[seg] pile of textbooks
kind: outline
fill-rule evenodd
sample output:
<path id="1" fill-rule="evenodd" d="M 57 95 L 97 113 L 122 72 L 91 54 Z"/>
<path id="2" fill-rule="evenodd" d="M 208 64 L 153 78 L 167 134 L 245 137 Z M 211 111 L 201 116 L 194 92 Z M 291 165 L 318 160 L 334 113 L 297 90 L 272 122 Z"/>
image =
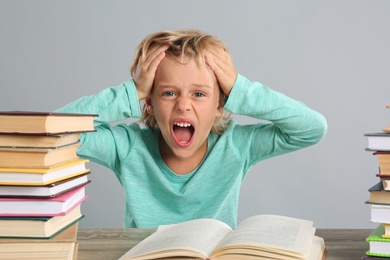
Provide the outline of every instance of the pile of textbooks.
<path id="1" fill-rule="evenodd" d="M 366 239 L 369 244 L 369 249 L 361 259 L 390 259 L 390 124 L 388 127 L 383 129 L 383 131 L 374 133 L 369 133 L 365 134 L 368 140 L 368 145 L 365 151 L 368 151 L 374 155 L 378 164 L 378 171 L 376 175 L 379 181 L 369 189 L 369 198 L 367 202 L 370 208 L 370 212 L 371 222 L 378 223 L 377 227 Z M 390 109 L 390 104 L 386 106 Z"/>
<path id="2" fill-rule="evenodd" d="M 87 160 L 83 160 L 78 157 L 76 151 L 80 145 L 79 138 L 83 132 L 94 131 L 93 120 L 96 115 L 69 114 L 37 112 L 19 112 L 0 112 L 0 255 L 0 259 L 63 259 L 71 260 L 77 258 L 78 245 L 77 240 L 78 223 L 84 216 L 81 212 L 81 204 L 87 197 L 85 190 L 86 186 L 89 182 L 88 177 L 90 171 L 86 166 Z"/>

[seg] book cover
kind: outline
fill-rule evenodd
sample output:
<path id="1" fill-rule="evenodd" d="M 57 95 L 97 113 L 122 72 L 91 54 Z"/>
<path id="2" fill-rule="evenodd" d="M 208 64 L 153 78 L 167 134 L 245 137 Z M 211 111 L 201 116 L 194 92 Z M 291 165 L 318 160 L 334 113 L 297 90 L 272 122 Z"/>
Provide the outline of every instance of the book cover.
<path id="1" fill-rule="evenodd" d="M 361 260 L 389 260 L 389 258 L 387 257 L 382 257 L 370 256 L 366 255 L 362 257 Z"/>
<path id="2" fill-rule="evenodd" d="M 390 223 L 390 205 L 374 204 L 369 204 L 370 214 L 370 220 L 375 223 Z"/>
<path id="3" fill-rule="evenodd" d="M 0 197 L 30 197 L 45 198 L 56 197 L 64 193 L 76 188 L 87 185 L 91 182 L 88 178 L 89 171 L 81 175 L 75 176 L 46 185 L 42 186 L 30 186 L 32 185 L 27 186 L 7 185 L 0 185 Z"/>
<path id="4" fill-rule="evenodd" d="M 383 189 L 382 182 L 379 182 L 373 186 L 369 189 L 369 197 L 368 201 L 365 202 L 368 204 L 377 204 L 390 205 L 390 192 Z"/>
<path id="5" fill-rule="evenodd" d="M 363 135 L 366 136 L 368 141 L 368 144 L 366 150 L 369 151 L 390 151 L 390 133 L 379 132 L 377 133 L 368 133 Z"/>
<path id="6" fill-rule="evenodd" d="M 0 244 L 2 241 L 1 239 L 43 239 L 51 239 L 65 230 L 76 223 L 83 219 L 86 216 L 79 214 L 70 214 L 62 216 L 57 216 L 49 218 L 9 218 L 0 217 L 0 226 L 2 227 L 0 230 Z M 53 218 L 66 218 L 63 220 L 58 220 Z M 51 225 L 50 221 L 55 222 Z M 23 225 L 23 229 L 19 228 Z"/>
<path id="7" fill-rule="evenodd" d="M 96 131 L 94 129 L 93 121 L 97 114 L 82 114 L 64 113 L 46 112 L 24 111 L 0 111 L 0 133 L 15 134 L 36 134 L 41 135 L 45 134 L 49 135 L 54 134 L 66 134 L 78 132 Z"/>
<path id="8" fill-rule="evenodd" d="M 79 221 L 83 219 L 86 216 L 82 215 L 81 219 L 73 224 L 64 228 L 49 238 L 48 239 L 44 238 L 45 239 L 37 238 L 0 238 L 0 244 L 3 243 L 11 243 L 15 244 L 16 247 L 18 243 L 35 243 L 48 242 L 69 241 L 76 241 L 77 239 L 78 231 L 78 227 Z"/>
<path id="9" fill-rule="evenodd" d="M 383 225 L 379 225 L 366 239 L 367 242 L 369 242 L 369 251 L 366 252 L 367 255 L 372 256 L 386 257 L 390 257 L 390 238 L 383 238 L 382 236 L 384 232 L 384 228 Z"/>
<path id="10" fill-rule="evenodd" d="M 381 177 L 380 178 L 382 185 L 382 186 L 385 191 L 390 191 L 390 179 L 389 177 L 379 176 L 377 177 Z"/>
<path id="11" fill-rule="evenodd" d="M 5 148 L 44 148 L 49 149 L 58 148 L 63 146 L 78 143 L 81 133 L 66 134 L 60 135 L 30 135 L 4 134 L 0 133 L 0 147 Z"/>
<path id="12" fill-rule="evenodd" d="M 17 148 L 0 148 L 0 167 L 7 168 L 48 168 L 53 167 L 65 162 L 77 159 L 77 149 L 81 144 L 77 143 L 77 144 L 70 145 L 55 149 L 39 149 Z"/>
<path id="13" fill-rule="evenodd" d="M 383 132 L 388 133 L 390 133 L 390 125 L 389 123 L 388 127 L 384 128 L 383 131 Z M 386 108 L 390 108 L 390 104 L 388 104 L 387 103 Z"/>
<path id="14" fill-rule="evenodd" d="M 0 260 L 21 259 L 31 259 L 32 255 L 34 259 L 45 260 L 76 260 L 78 251 L 78 241 L 66 241 L 48 242 L 51 240 L 46 240 L 45 242 L 35 243 L 37 242 L 27 243 L 26 242 L 17 244 L 11 243 L 0 243 Z"/>
<path id="15" fill-rule="evenodd" d="M 0 185 L 7 185 L 40 186 L 47 185 L 72 177 L 79 176 L 90 171 L 86 168 L 86 164 L 89 160 L 76 159 L 74 160 L 70 160 L 50 168 L 0 168 Z"/>
<path id="16" fill-rule="evenodd" d="M 66 215 L 73 209 L 79 205 L 88 198 L 85 193 L 85 189 L 86 185 L 78 188 L 71 190 L 56 197 L 52 198 L 16 198 L 10 197 L 4 198 L 0 198 L 0 216 L 51 216 Z"/>
<path id="17" fill-rule="evenodd" d="M 378 151 L 377 151 L 372 154 L 376 156 L 379 166 L 379 174 L 382 176 L 389 175 L 390 173 L 390 152 Z"/>
<path id="18" fill-rule="evenodd" d="M 378 173 L 380 174 L 376 174 L 376 177 L 379 177 L 385 179 L 390 179 L 390 174 L 384 174 Z"/>
<path id="19" fill-rule="evenodd" d="M 383 225 L 384 229 L 384 233 L 382 234 L 382 238 L 390 238 L 390 223 L 380 223 Z"/>

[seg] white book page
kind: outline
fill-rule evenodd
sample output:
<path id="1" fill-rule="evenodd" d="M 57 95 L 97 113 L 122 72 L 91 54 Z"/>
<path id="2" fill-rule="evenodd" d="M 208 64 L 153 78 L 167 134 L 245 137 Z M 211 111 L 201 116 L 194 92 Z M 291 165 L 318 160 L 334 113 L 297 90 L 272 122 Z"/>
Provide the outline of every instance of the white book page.
<path id="1" fill-rule="evenodd" d="M 128 258 L 160 251 L 175 249 L 184 249 L 193 250 L 201 253 L 206 258 L 215 250 L 216 246 L 222 242 L 232 231 L 230 227 L 224 223 L 217 220 L 209 219 L 198 219 L 177 224 L 161 226 L 157 231 L 142 241 L 130 250 L 119 259 L 126 259 Z"/>
<path id="2" fill-rule="evenodd" d="M 316 236 L 314 236 L 311 247 L 310 252 L 307 258 L 307 259 L 311 260 L 311 259 L 315 260 L 318 259 L 322 259 L 324 252 L 325 248 L 325 244 L 323 238 Z"/>
<path id="3" fill-rule="evenodd" d="M 259 215 L 247 219 L 240 223 L 236 230 L 219 246 L 221 247 L 236 244 L 244 244 L 259 245 L 297 252 L 301 254 L 307 254 L 315 231 L 311 221 L 302 220 L 288 217 L 269 215 Z"/>

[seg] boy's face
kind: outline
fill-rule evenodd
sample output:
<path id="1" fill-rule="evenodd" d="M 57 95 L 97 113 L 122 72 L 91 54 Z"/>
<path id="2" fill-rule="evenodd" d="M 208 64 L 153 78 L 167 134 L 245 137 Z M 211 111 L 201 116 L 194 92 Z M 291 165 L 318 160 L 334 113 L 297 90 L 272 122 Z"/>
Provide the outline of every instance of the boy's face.
<path id="1" fill-rule="evenodd" d="M 201 160 L 204 156 L 207 150 L 207 138 L 216 117 L 222 116 L 222 109 L 219 104 L 219 89 L 216 77 L 211 69 L 205 64 L 197 61 L 193 58 L 185 58 L 185 64 L 180 63 L 176 60 L 166 56 L 161 62 L 156 72 L 153 91 L 148 102 L 151 106 L 149 113 L 155 116 L 163 137 L 160 147 L 161 154 L 170 159 L 190 159 Z"/>

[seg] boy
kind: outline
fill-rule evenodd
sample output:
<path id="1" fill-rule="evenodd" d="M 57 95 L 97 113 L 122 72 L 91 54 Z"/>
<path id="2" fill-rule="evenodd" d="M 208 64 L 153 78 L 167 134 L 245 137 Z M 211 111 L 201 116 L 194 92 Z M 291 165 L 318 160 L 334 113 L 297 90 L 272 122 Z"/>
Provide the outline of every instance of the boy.
<path id="1" fill-rule="evenodd" d="M 162 224 L 170 224 L 198 218 L 216 218 L 236 228 L 238 201 L 240 186 L 251 166 L 265 159 L 312 145 L 320 141 L 325 134 L 327 126 L 324 117 L 301 103 L 255 82 L 251 82 L 236 72 L 226 48 L 217 38 L 195 30 L 180 30 L 155 33 L 145 38 L 140 44 L 130 71 L 133 79 L 119 86 L 106 89 L 93 96 L 84 97 L 57 111 L 80 113 L 95 113 L 100 115 L 96 121 L 96 132 L 83 134 L 80 141 L 84 144 L 77 150 L 79 155 L 110 168 L 115 174 L 125 190 L 126 202 L 124 227 L 156 227 Z M 230 119 L 225 111 L 271 121 L 250 125 L 241 125 Z M 112 125 L 107 123 L 140 116 L 146 126 L 142 128 L 138 123 Z M 143 111 L 141 111 L 140 100 L 145 100 Z"/>

